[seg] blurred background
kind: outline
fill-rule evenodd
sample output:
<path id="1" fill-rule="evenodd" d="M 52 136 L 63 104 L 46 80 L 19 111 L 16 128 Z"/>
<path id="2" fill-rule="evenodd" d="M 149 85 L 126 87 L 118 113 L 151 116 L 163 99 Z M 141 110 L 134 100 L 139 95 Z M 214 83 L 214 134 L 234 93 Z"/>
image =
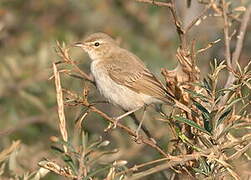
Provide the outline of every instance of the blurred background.
<path id="1" fill-rule="evenodd" d="M 101 0 L 45 0 L 41 1 L 27 0 L 0 0 L 0 6 L 0 128 L 0 151 L 10 145 L 13 140 L 21 139 L 22 147 L 18 154 L 16 166 L 11 169 L 17 174 L 38 169 L 37 162 L 44 157 L 55 157 L 50 148 L 51 143 L 49 140 L 50 136 L 60 136 L 57 125 L 58 120 L 54 81 L 48 80 L 52 73 L 52 62 L 60 60 L 55 52 L 56 41 L 63 42 L 68 46 L 75 42 L 82 40 L 86 35 L 96 32 L 105 32 L 117 39 L 121 46 L 131 51 L 140 57 L 155 74 L 161 79 L 160 68 L 174 69 L 177 64 L 175 54 L 179 45 L 179 41 L 169 9 L 136 2 L 132 0 Z M 124 159 L 133 164 L 145 162 L 151 158 L 147 154 L 150 150 L 131 141 L 126 133 L 116 130 L 107 134 L 102 131 L 108 124 L 92 113 L 85 121 L 84 129 L 89 135 L 90 139 L 97 139 L 100 135 L 104 139 L 113 140 L 111 147 L 121 149 L 111 160 Z M 196 39 L 196 49 L 206 47 L 208 43 L 223 38 L 222 18 L 208 17 L 192 29 L 190 35 L 191 40 Z M 198 56 L 198 65 L 202 73 L 201 79 L 209 72 L 209 63 L 215 58 L 221 62 L 224 58 L 224 43 L 220 40 L 213 48 Z M 201 12 L 203 6 L 192 1 L 191 7 L 187 9 L 187 4 L 183 1 L 178 1 L 177 5 L 179 14 L 186 25 L 197 15 Z M 251 24 L 249 23 L 241 57 L 240 64 L 244 66 L 250 61 L 251 53 Z M 87 55 L 79 49 L 71 48 L 70 53 L 73 59 L 79 62 L 81 68 L 88 73 L 90 61 Z M 81 111 L 81 107 L 66 107 L 66 115 L 70 137 L 74 134 L 72 130 L 74 122 Z M 81 92 L 85 82 L 65 75 L 61 80 L 64 87 Z M 161 122 L 147 120 L 146 125 L 157 137 L 169 138 L 165 128 L 161 128 Z M 107 104 L 97 106 L 112 116 L 122 113 L 119 109 Z M 102 100 L 98 93 L 92 85 L 90 101 Z M 129 118 L 124 122 L 133 127 L 133 123 Z M 137 157 L 139 152 L 145 152 L 147 156 Z M 246 6 L 248 0 L 236 1 Z M 50 175 L 46 179 L 57 179 L 56 176 Z M 239 23 L 234 23 L 233 27 L 238 27 Z M 154 114 L 151 108 L 148 113 Z M 150 120 L 154 115 L 149 115 Z M 164 143 L 165 148 L 169 146 Z M 224 77 L 221 82 L 224 84 Z M 234 44 L 230 47 L 234 48 Z"/>

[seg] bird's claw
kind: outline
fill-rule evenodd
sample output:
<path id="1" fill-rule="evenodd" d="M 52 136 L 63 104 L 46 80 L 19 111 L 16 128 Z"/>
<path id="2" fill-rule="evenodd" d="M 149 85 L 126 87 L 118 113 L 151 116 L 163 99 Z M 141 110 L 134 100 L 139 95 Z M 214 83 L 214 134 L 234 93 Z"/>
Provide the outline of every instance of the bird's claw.
<path id="1" fill-rule="evenodd" d="M 138 130 L 137 132 L 136 130 L 135 135 L 133 139 L 136 143 L 141 144 L 142 143 L 141 140 Z"/>
<path id="2" fill-rule="evenodd" d="M 116 129 L 118 122 L 119 119 L 116 119 L 115 117 L 115 121 L 113 123 L 109 123 L 108 127 L 107 128 L 106 127 L 104 131 L 107 132 L 113 129 Z"/>

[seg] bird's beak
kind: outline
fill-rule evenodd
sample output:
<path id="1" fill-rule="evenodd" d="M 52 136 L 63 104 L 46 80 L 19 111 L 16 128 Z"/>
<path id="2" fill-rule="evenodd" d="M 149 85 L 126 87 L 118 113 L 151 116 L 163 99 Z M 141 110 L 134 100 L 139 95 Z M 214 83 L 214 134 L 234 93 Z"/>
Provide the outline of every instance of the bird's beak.
<path id="1" fill-rule="evenodd" d="M 72 45 L 75 47 L 79 47 L 84 48 L 86 46 L 81 42 L 77 42 Z"/>

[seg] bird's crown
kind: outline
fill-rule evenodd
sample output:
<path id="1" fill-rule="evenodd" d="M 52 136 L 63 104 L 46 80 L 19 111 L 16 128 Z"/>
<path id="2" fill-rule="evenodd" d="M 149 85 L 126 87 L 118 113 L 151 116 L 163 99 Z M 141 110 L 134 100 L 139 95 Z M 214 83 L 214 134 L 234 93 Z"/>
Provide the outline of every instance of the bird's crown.
<path id="1" fill-rule="evenodd" d="M 107 42 L 116 43 L 113 38 L 112 38 L 108 35 L 104 33 L 100 32 L 99 33 L 95 33 L 88 36 L 84 39 L 84 43 L 90 43 L 98 41 L 103 42 Z"/>

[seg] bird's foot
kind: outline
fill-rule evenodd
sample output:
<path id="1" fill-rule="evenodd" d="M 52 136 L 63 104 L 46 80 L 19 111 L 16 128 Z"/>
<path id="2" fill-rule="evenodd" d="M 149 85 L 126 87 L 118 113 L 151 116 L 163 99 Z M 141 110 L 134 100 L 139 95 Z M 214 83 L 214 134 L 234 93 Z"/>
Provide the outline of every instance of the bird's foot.
<path id="1" fill-rule="evenodd" d="M 116 120 L 111 124 L 113 125 L 112 129 L 115 129 L 116 128 L 118 123 L 121 118 L 119 117 L 115 118 L 112 118 Z"/>
<path id="2" fill-rule="evenodd" d="M 116 128 L 119 120 L 121 118 L 114 118 L 113 117 L 114 121 L 113 123 L 109 123 L 108 127 L 104 129 L 106 130 L 103 131 L 107 132 L 111 130 Z"/>
<path id="3" fill-rule="evenodd" d="M 135 133 L 135 135 L 133 139 L 136 143 L 141 144 L 142 142 L 141 135 L 140 137 L 139 130 L 136 130 Z"/>

